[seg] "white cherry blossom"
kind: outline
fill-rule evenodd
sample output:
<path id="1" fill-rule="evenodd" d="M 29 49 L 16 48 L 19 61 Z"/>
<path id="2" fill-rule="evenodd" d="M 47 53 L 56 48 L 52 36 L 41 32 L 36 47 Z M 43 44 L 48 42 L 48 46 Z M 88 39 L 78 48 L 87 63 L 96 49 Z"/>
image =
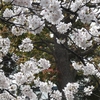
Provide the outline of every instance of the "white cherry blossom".
<path id="1" fill-rule="evenodd" d="M 42 19 L 35 15 L 32 16 L 29 16 L 27 21 L 29 26 L 28 26 L 31 31 L 34 31 L 31 33 L 35 34 L 40 33 L 44 27 L 44 21 L 40 20 Z"/>
<path id="2" fill-rule="evenodd" d="M 72 24 L 70 23 L 66 24 L 63 22 L 61 22 L 57 25 L 56 25 L 58 32 L 60 32 L 62 34 L 66 33 L 69 28 L 70 30 L 70 28 Z"/>
<path id="3" fill-rule="evenodd" d="M 79 84 L 77 83 L 69 83 L 65 85 L 67 86 L 65 87 L 64 87 L 63 91 L 64 91 L 66 98 L 66 99 L 70 100 L 74 100 L 74 94 L 77 93 L 79 86 Z"/>
<path id="4" fill-rule="evenodd" d="M 8 19 L 14 15 L 13 11 L 10 9 L 6 8 L 3 14 L 3 18 L 4 16 L 7 20 Z"/>
<path id="5" fill-rule="evenodd" d="M 90 96 L 91 95 L 94 88 L 94 86 L 89 86 L 84 88 L 84 92 L 85 94 Z"/>
<path id="6" fill-rule="evenodd" d="M 22 40 L 22 44 L 20 45 L 19 46 L 20 51 L 27 52 L 31 51 L 33 48 L 32 40 L 28 38 L 24 38 L 26 39 Z"/>
<path id="7" fill-rule="evenodd" d="M 38 66 L 44 70 L 44 69 L 48 69 L 51 65 L 49 61 L 50 60 L 43 59 L 45 58 L 40 58 L 40 60 L 38 62 Z"/>

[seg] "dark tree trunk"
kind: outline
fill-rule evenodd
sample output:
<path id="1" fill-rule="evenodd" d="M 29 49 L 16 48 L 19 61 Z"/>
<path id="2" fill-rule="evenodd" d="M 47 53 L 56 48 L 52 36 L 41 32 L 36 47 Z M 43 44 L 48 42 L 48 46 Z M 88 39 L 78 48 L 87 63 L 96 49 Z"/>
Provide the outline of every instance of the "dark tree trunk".
<path id="1" fill-rule="evenodd" d="M 64 88 L 68 82 L 74 82 L 75 80 L 75 72 L 71 66 L 70 64 L 68 52 L 62 45 L 56 43 L 56 40 L 55 42 L 55 48 L 54 46 L 55 50 L 55 55 L 56 65 L 59 72 L 58 77 L 59 81 L 58 82 L 58 88 L 61 92 L 63 90 L 61 89 L 65 89 Z M 66 100 L 64 97 L 62 100 Z M 64 44 L 67 45 L 67 44 L 68 43 Z"/>

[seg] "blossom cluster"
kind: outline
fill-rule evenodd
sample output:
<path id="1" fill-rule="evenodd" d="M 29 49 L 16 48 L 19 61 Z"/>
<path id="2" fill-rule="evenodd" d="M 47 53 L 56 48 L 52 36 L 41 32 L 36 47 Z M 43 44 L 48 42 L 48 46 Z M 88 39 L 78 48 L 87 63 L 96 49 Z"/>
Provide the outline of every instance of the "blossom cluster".
<path id="1" fill-rule="evenodd" d="M 46 0 L 41 0 L 40 3 L 40 4 L 43 8 L 45 10 L 42 10 L 41 15 L 43 15 L 43 18 L 47 20 L 49 22 L 53 24 L 59 24 L 59 23 L 63 18 L 64 17 L 62 13 L 62 9 L 60 7 L 60 1 L 56 0 L 48 0 L 44 1 Z"/>
<path id="2" fill-rule="evenodd" d="M 86 66 L 83 65 L 79 63 L 73 62 L 72 64 L 75 70 L 79 71 L 77 72 L 82 72 L 84 76 L 85 74 L 86 77 L 91 76 L 89 77 L 94 76 L 96 79 L 96 77 L 100 79 L 100 71 L 97 69 L 96 69 L 95 65 L 88 62 L 86 62 Z M 89 96 L 94 92 L 92 91 L 96 88 L 92 85 L 91 86 L 87 86 L 86 88 L 85 85 L 83 91 L 84 93 L 84 94 Z M 84 78 L 84 82 L 86 82 L 86 84 L 90 82 L 91 79 L 89 78 Z M 99 63 L 98 66 L 99 68 Z M 83 84 L 84 84 L 84 83 L 83 82 Z"/>
<path id="3" fill-rule="evenodd" d="M 31 51 L 32 49 L 33 51 L 33 47 L 32 40 L 28 38 L 24 38 L 26 39 L 22 40 L 22 44 L 20 45 L 19 46 L 20 51 L 27 52 Z"/>
<path id="4" fill-rule="evenodd" d="M 90 96 L 91 95 L 94 88 L 94 86 L 89 86 L 84 88 L 84 92 L 85 94 Z"/>
<path id="5" fill-rule="evenodd" d="M 72 24 L 70 23 L 66 24 L 63 22 L 61 22 L 56 26 L 59 33 L 60 32 L 62 34 L 66 33 L 69 28 L 70 30 L 70 28 Z"/>
<path id="6" fill-rule="evenodd" d="M 74 100 L 74 94 L 78 92 L 79 84 L 77 83 L 68 83 L 66 86 L 66 88 L 65 86 L 63 90 L 65 94 L 67 100 Z"/>
<path id="7" fill-rule="evenodd" d="M 55 84 L 50 81 L 46 82 L 42 82 L 38 79 L 37 79 L 35 80 L 34 81 L 35 85 L 40 87 L 40 91 L 43 93 L 49 93 L 49 95 L 51 99 L 49 100 L 61 100 L 62 98 L 62 93 L 58 90 L 54 90 L 51 88 L 56 87 L 57 87 Z"/>
<path id="8" fill-rule="evenodd" d="M 83 49 L 85 49 L 91 46 L 92 45 L 92 41 L 90 40 L 91 38 L 91 36 L 85 28 L 81 28 L 83 29 L 76 29 L 76 32 L 74 29 L 73 32 L 70 36 L 74 43 L 79 47 Z"/>
<path id="9" fill-rule="evenodd" d="M 99 79 L 100 77 L 100 71 L 99 73 L 98 69 L 95 68 L 94 64 L 88 63 L 86 63 L 86 66 L 85 66 L 81 64 L 79 64 L 75 62 L 73 62 L 72 66 L 73 66 L 75 70 L 79 71 L 83 71 L 83 74 L 87 76 L 90 75 L 96 75 Z"/>
<path id="10" fill-rule="evenodd" d="M 20 64 L 19 68 L 19 72 L 15 73 L 14 74 L 9 76 L 10 77 L 6 77 L 3 71 L 4 70 L 0 70 L 0 77 L 1 75 L 0 82 L 0 89 L 4 89 L 4 92 L 0 94 L 0 98 L 2 98 L 2 100 L 5 98 L 7 99 L 5 100 L 9 99 L 14 100 L 26 100 L 26 98 L 29 98 L 31 100 L 38 100 L 37 95 L 33 92 L 32 88 L 29 84 L 33 82 L 36 83 L 35 78 L 35 76 L 34 75 L 45 69 L 46 69 L 46 67 L 46 65 L 48 69 L 48 65 L 50 67 L 50 64 L 46 59 L 41 59 L 45 61 L 43 63 L 45 66 L 42 70 L 42 66 L 40 67 L 39 68 L 38 61 L 35 60 L 37 59 L 31 58 L 30 60 L 25 62 L 24 64 Z M 47 92 L 51 92 L 52 88 L 54 85 L 53 83 L 49 81 L 48 83 L 46 82 L 41 82 L 39 79 L 38 83 L 40 87 L 41 92 L 43 92 L 43 91 L 47 93 Z M 11 93 L 12 93 L 13 91 L 13 95 L 8 94 Z M 20 91 L 17 91 L 18 88 Z M 21 91 L 21 94 L 23 95 L 20 95 L 20 93 Z M 46 63 L 48 62 L 48 64 Z M 19 93 L 16 93 L 18 92 L 19 92 Z M 26 85 L 23 85 L 24 84 Z M 36 85 L 37 87 L 37 84 Z"/>
<path id="11" fill-rule="evenodd" d="M 17 36 L 23 35 L 21 34 L 28 32 L 26 31 L 31 31 L 31 33 L 36 34 L 41 32 L 45 25 L 44 26 L 44 21 L 39 17 L 36 15 L 27 15 L 29 16 L 25 15 L 29 12 L 29 9 L 21 7 L 16 7 L 15 5 L 13 10 L 6 8 L 3 14 L 3 17 L 8 20 L 11 20 L 15 25 L 16 26 L 12 26 L 11 32 L 13 32 L 11 33 Z"/>
<path id="12" fill-rule="evenodd" d="M 2 61 L 2 57 L 8 53 L 10 46 L 10 42 L 9 38 L 2 38 L 2 36 L 0 36 L 0 63 Z"/>
<path id="13" fill-rule="evenodd" d="M 38 62 L 38 66 L 43 69 L 47 69 L 51 66 L 50 62 L 45 59 L 41 58 L 40 59 Z"/>
<path id="14" fill-rule="evenodd" d="M 71 22 L 69 23 L 65 23 L 62 21 L 64 17 L 61 6 L 62 6 L 69 9 L 77 14 L 76 22 L 80 20 L 83 24 L 84 23 L 90 24 L 90 26 L 94 25 L 92 23 L 93 20 L 96 24 L 97 22 L 98 24 L 97 17 L 99 13 L 98 8 L 93 9 L 88 7 L 84 5 L 91 1 L 87 0 L 80 0 L 80 2 L 77 0 L 70 2 L 72 3 L 64 1 L 64 4 L 57 0 L 41 0 L 36 2 L 39 2 L 41 7 L 42 7 L 42 10 L 40 10 L 40 15 L 31 15 L 27 14 L 30 13 L 30 9 L 26 8 L 28 7 L 32 8 L 32 6 L 28 6 L 33 4 L 31 0 L 23 0 L 21 1 L 17 0 L 13 0 L 13 1 L 12 4 L 17 5 L 21 5 L 19 6 L 13 6 L 14 8 L 13 10 L 11 9 L 6 8 L 3 14 L 3 17 L 6 19 L 8 19 L 13 22 L 17 26 L 13 26 L 12 29 L 12 33 L 17 36 L 22 35 L 24 33 L 25 33 L 30 30 L 32 32 L 30 33 L 36 34 L 41 32 L 45 25 L 45 19 L 52 24 L 56 25 L 57 31 L 62 34 L 66 33 L 70 28 L 72 24 Z M 72 40 L 78 46 L 83 49 L 85 49 L 91 46 L 93 42 L 92 40 L 90 41 L 89 41 L 93 35 L 94 37 L 97 33 L 99 37 L 99 32 L 97 28 L 98 27 L 91 27 L 88 31 L 82 28 L 77 30 L 71 32 L 73 32 L 72 37 L 70 33 L 70 36 Z M 95 37 L 93 40 L 97 42 L 100 42 L 100 40 L 99 39 Z M 97 2 L 98 4 L 98 1 L 94 0 L 92 0 L 91 3 Z M 11 2 L 12 0 L 3 0 L 6 2 Z M 41 16 L 42 15 L 41 19 L 39 16 Z M 24 6 L 26 6 L 27 4 L 27 7 Z M 35 14 L 34 10 L 33 11 Z"/>

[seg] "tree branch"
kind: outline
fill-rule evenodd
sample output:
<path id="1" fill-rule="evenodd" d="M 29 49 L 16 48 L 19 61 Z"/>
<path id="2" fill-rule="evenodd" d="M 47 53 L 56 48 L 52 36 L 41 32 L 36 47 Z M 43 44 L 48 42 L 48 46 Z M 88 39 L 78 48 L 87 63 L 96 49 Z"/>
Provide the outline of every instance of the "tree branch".
<path id="1" fill-rule="evenodd" d="M 86 50 L 80 53 L 81 56 L 84 56 L 89 54 L 93 54 L 95 49 L 99 46 L 95 43 L 93 46 Z"/>

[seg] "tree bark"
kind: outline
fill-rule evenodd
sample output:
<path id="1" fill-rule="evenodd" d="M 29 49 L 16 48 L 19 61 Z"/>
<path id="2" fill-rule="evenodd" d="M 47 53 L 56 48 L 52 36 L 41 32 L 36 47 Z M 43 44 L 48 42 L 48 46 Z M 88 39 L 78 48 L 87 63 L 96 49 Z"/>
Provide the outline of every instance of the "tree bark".
<path id="1" fill-rule="evenodd" d="M 70 63 L 68 51 L 63 47 L 61 46 L 63 45 L 59 45 L 61 44 L 56 43 L 56 38 L 55 41 L 55 45 L 54 43 L 55 53 L 55 59 L 57 68 L 59 73 L 58 74 L 58 80 L 59 78 L 58 84 L 58 88 L 61 92 L 63 88 L 64 90 L 64 88 L 68 82 L 74 82 L 75 80 L 75 72 L 73 68 L 72 68 Z M 62 100 L 66 100 L 64 96 Z M 67 45 L 67 44 L 68 43 L 64 44 Z"/>

